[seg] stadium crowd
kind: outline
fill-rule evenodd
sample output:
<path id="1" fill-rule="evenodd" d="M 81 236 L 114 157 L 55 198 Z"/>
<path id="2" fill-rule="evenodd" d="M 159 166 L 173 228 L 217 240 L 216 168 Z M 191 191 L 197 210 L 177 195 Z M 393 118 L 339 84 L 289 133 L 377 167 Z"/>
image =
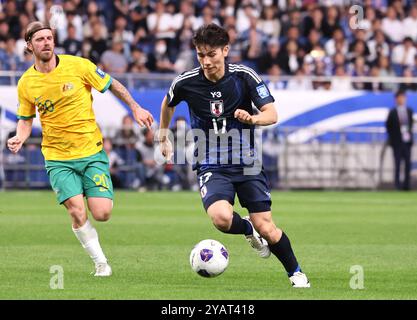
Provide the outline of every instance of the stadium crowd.
<path id="1" fill-rule="evenodd" d="M 206 23 L 214 22 L 226 27 L 230 38 L 229 62 L 245 64 L 262 74 L 271 76 L 270 86 L 291 90 L 312 89 L 392 91 L 401 88 L 407 90 L 417 90 L 417 83 L 390 83 L 377 81 L 379 77 L 403 77 L 412 79 L 417 76 L 417 5 L 411 0 L 371 0 L 359 1 L 337 0 L 172 0 L 168 1 L 138 0 L 97 0 L 93 1 L 73 0 L 5 0 L 0 3 L 0 70 L 23 71 L 33 64 L 31 54 L 25 52 L 24 30 L 32 20 L 49 21 L 56 29 L 56 52 L 82 56 L 89 59 L 115 77 L 128 72 L 141 74 L 152 73 L 180 73 L 198 65 L 191 41 L 193 33 L 198 27 Z M 153 157 L 154 145 L 152 131 L 135 130 L 131 118 L 127 116 L 116 135 L 105 140 L 104 147 L 110 158 L 115 187 L 158 189 L 164 188 L 179 189 L 195 188 L 193 174 L 188 166 L 159 166 Z M 265 154 L 264 163 L 270 163 L 270 179 L 276 187 L 279 179 L 276 166 L 277 154 Z M 189 124 L 181 118 L 174 121 L 173 130 L 177 135 Z M 306 76 L 340 76 L 332 81 L 309 81 Z M 371 76 L 375 80 L 368 82 L 351 82 L 350 77 Z M 277 137 L 267 133 L 266 143 L 278 144 Z M 365 11 L 353 14 L 350 9 L 357 3 Z M 285 81 L 280 79 L 282 75 L 295 76 Z"/>
<path id="2" fill-rule="evenodd" d="M 302 75 L 331 76 L 393 76 L 414 77 L 417 73 L 417 4 L 410 0 L 366 0 L 359 3 L 364 11 L 354 14 L 348 10 L 359 1 L 335 0 L 199 0 L 195 1 L 187 0 L 154 1 L 150 0 L 98 0 L 94 1 L 72 0 L 2 0 L 0 15 L 0 69 L 23 71 L 32 63 L 31 55 L 25 54 L 23 32 L 28 23 L 35 20 L 50 21 L 56 28 L 57 53 L 67 53 L 88 58 L 111 74 L 130 72 L 135 73 L 180 73 L 197 65 L 191 42 L 193 32 L 204 23 L 215 22 L 227 28 L 231 40 L 229 62 L 242 63 L 254 69 L 259 73 L 273 76 L 286 75 L 299 76 L 287 82 L 278 82 L 274 85 L 294 89 L 304 88 L 347 89 L 392 90 L 395 84 L 372 82 L 366 83 L 345 81 L 312 83 L 302 80 Z M 417 90 L 417 85 L 404 83 L 404 89 Z"/>

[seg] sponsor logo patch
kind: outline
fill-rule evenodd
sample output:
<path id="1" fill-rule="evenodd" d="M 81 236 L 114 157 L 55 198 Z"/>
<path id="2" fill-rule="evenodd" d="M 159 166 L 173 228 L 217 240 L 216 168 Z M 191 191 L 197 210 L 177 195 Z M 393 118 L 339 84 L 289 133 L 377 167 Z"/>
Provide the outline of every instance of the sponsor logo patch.
<path id="1" fill-rule="evenodd" d="M 96 73 L 102 78 L 104 78 L 106 74 L 106 73 L 99 68 L 97 66 Z"/>
<path id="2" fill-rule="evenodd" d="M 270 95 L 268 90 L 264 84 L 263 84 L 261 85 L 260 85 L 256 87 L 258 94 L 262 99 L 268 97 Z"/>

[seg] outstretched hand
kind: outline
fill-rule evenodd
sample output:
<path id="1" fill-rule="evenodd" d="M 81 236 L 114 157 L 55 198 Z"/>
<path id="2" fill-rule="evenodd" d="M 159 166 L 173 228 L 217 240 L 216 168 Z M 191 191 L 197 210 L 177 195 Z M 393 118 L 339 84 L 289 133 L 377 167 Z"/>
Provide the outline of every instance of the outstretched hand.
<path id="1" fill-rule="evenodd" d="M 143 108 L 139 107 L 133 109 L 133 115 L 136 121 L 141 127 L 145 126 L 150 130 L 151 130 L 151 126 L 154 120 L 152 114 L 147 110 Z"/>

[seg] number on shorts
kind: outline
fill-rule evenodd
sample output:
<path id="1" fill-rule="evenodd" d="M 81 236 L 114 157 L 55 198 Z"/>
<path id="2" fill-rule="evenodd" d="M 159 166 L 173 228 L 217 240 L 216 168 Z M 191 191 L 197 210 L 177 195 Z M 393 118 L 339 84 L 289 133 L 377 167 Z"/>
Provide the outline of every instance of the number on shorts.
<path id="1" fill-rule="evenodd" d="M 110 185 L 107 177 L 104 173 L 100 175 L 98 174 L 94 175 L 93 179 L 97 186 L 101 186 L 99 190 L 100 192 L 104 192 L 108 190 Z"/>
<path id="2" fill-rule="evenodd" d="M 212 175 L 212 173 L 210 172 L 208 172 L 206 173 L 201 176 L 200 176 L 199 180 L 200 188 L 209 180 Z"/>

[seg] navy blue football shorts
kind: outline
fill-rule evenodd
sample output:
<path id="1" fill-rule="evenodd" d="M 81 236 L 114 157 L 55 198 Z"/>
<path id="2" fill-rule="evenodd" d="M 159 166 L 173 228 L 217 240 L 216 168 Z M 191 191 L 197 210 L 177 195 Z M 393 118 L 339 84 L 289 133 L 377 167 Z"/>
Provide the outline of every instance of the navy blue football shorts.
<path id="1" fill-rule="evenodd" d="M 241 206 L 247 209 L 249 213 L 265 212 L 271 210 L 271 199 L 269 183 L 263 170 L 257 175 L 243 175 L 243 169 L 224 168 L 226 169 L 205 170 L 197 172 L 199 187 L 200 185 L 200 194 L 206 212 L 210 205 L 220 200 L 226 200 L 233 206 L 236 193 Z"/>

